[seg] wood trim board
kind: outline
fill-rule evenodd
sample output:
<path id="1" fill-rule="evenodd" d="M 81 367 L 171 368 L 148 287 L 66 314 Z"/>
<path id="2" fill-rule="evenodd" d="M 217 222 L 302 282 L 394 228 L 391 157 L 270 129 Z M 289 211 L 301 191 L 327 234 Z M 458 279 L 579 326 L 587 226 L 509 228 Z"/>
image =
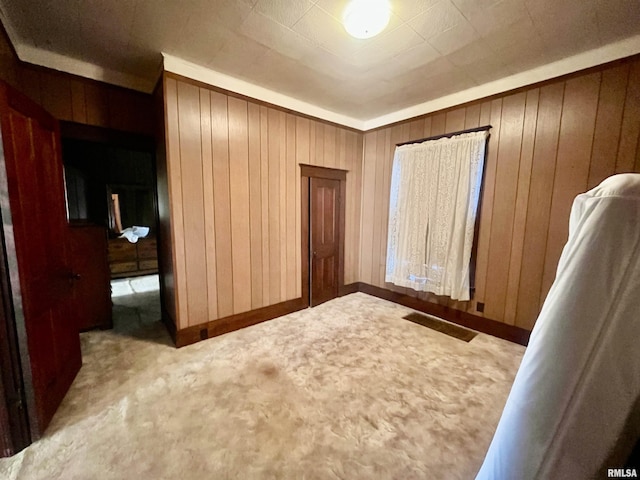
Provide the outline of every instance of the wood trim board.
<path id="1" fill-rule="evenodd" d="M 345 125 L 334 122 L 318 117 L 313 116 L 275 104 L 219 87 L 165 70 L 163 70 L 163 78 L 171 78 L 177 81 L 188 83 L 192 85 L 210 90 L 242 100 L 248 101 L 271 109 L 275 109 L 287 114 L 292 114 L 298 117 L 304 118 L 330 126 L 362 134 L 361 130 Z"/>
<path id="2" fill-rule="evenodd" d="M 347 171 L 339 169 L 304 164 L 300 164 L 301 174 L 304 177 L 310 177 L 339 180 L 342 181 L 346 181 L 346 177 Z"/>
<path id="3" fill-rule="evenodd" d="M 193 344 L 205 339 L 234 331 L 288 314 L 305 308 L 308 306 L 302 297 L 292 300 L 238 314 L 232 315 L 211 321 L 204 324 L 197 325 L 180 330 L 175 333 L 175 343 L 178 348 Z"/>
<path id="4" fill-rule="evenodd" d="M 471 329 L 525 346 L 529 343 L 530 332 L 518 327 L 498 322 L 406 295 L 360 282 L 356 282 L 348 285 L 342 285 L 339 290 L 339 295 L 343 296 L 358 292 L 362 292 L 373 296 L 387 300 Z M 163 318 L 175 343 L 177 348 L 196 343 L 202 340 L 237 330 L 301 310 L 308 307 L 308 299 L 302 297 L 266 307 L 230 316 L 187 328 L 176 332 L 173 323 L 163 311 Z"/>
<path id="5" fill-rule="evenodd" d="M 487 334 L 526 346 L 529 340 L 530 332 L 521 328 L 474 315 L 469 313 L 433 303 L 418 298 L 360 282 L 356 286 L 358 291 L 402 305 L 440 318 L 459 325 Z M 348 290 L 352 291 L 355 287 L 350 285 Z"/>

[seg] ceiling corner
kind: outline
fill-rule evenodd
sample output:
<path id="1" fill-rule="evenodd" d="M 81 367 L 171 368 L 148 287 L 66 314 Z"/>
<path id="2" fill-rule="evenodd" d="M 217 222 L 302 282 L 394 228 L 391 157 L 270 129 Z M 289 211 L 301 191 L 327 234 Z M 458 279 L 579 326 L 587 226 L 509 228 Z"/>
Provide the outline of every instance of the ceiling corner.
<path id="1" fill-rule="evenodd" d="M 228 75 L 184 60 L 162 51 L 164 70 L 176 74 L 220 88 L 304 114 L 310 116 L 358 130 L 362 130 L 366 121 L 344 115 L 298 99 Z"/>
<path id="2" fill-rule="evenodd" d="M 586 69 L 604 64 L 640 53 L 640 34 L 595 49 L 572 56 L 516 74 L 442 97 L 364 121 L 363 130 L 366 131 L 387 125 L 491 96 Z"/>

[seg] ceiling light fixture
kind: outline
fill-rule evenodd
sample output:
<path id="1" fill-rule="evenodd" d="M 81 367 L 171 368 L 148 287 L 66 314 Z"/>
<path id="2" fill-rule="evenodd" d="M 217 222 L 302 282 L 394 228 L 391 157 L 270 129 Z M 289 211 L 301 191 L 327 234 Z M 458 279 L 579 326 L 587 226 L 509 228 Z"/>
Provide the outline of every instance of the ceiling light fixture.
<path id="1" fill-rule="evenodd" d="M 345 9 L 343 15 L 343 23 L 346 30 L 351 36 L 360 39 L 366 39 L 377 35 L 385 29 L 388 24 L 390 17 L 390 8 L 387 0 L 352 0 Z"/>

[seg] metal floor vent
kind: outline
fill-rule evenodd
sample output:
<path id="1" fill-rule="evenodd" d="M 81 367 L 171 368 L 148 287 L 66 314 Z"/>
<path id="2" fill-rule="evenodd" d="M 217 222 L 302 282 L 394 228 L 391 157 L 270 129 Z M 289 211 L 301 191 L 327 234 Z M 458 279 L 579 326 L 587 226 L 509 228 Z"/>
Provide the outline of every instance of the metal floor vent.
<path id="1" fill-rule="evenodd" d="M 403 317 L 403 318 L 415 323 L 466 342 L 471 341 L 478 333 L 435 318 L 417 313 L 411 313 Z"/>

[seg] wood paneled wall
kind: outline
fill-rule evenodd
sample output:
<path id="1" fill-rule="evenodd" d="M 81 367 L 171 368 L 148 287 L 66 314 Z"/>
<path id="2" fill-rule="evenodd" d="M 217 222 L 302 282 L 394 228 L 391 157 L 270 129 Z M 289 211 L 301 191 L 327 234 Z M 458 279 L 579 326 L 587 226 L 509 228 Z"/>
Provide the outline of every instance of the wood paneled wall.
<path id="1" fill-rule="evenodd" d="M 4 29 L 0 27 L 0 77 L 39 104 L 59 120 L 71 121 L 83 124 L 136 133 L 154 134 L 152 99 L 150 95 L 46 68 L 24 63 L 17 58 Z"/>
<path id="2" fill-rule="evenodd" d="M 58 119 L 89 125 L 123 131 L 150 135 L 154 134 L 152 100 L 151 95 L 68 74 L 30 65 L 22 65 L 19 71 L 21 90 L 28 96 L 33 99 Z"/>
<path id="3" fill-rule="evenodd" d="M 232 96 L 168 75 L 164 84 L 167 163 L 158 166 L 160 196 L 161 222 L 172 241 L 166 243 L 165 306 L 179 329 L 299 297 L 300 293 L 300 175 L 298 163 L 348 169 L 345 268 L 345 283 L 361 282 L 409 294 L 413 291 L 384 283 L 390 173 L 395 144 L 490 123 L 493 127 L 486 161 L 478 240 L 474 299 L 470 302 L 456 302 L 422 293 L 420 298 L 530 330 L 554 278 L 556 266 L 568 233 L 568 216 L 573 198 L 614 173 L 640 171 L 640 59 L 633 59 L 448 110 L 362 134 Z M 62 120 L 139 133 L 153 134 L 152 96 L 20 62 L 0 28 L 0 78 L 17 87 Z M 484 303 L 484 312 L 477 311 L 477 303 Z"/>
<path id="4" fill-rule="evenodd" d="M 165 305 L 180 329 L 301 297 L 301 230 L 300 163 L 347 170 L 345 253 L 345 283 L 357 282 L 359 266 L 362 134 L 310 119 L 224 93 L 200 84 L 165 73 L 164 84 L 167 166 L 174 262 L 175 312 L 171 300 Z"/>
<path id="5" fill-rule="evenodd" d="M 493 126 L 486 160 L 480 217 L 474 299 L 470 302 L 457 302 L 421 293 L 420 298 L 527 329 L 531 329 L 555 276 L 557 263 L 568 234 L 569 211 L 575 196 L 593 187 L 613 173 L 640 172 L 640 59 L 634 58 L 594 71 L 589 71 L 512 93 L 481 101 L 366 133 L 364 142 L 360 281 L 411 295 L 411 290 L 399 288 L 384 282 L 390 177 L 395 144 L 440 134 L 488 124 Z M 477 311 L 477 302 L 484 302 L 484 313 Z"/>

